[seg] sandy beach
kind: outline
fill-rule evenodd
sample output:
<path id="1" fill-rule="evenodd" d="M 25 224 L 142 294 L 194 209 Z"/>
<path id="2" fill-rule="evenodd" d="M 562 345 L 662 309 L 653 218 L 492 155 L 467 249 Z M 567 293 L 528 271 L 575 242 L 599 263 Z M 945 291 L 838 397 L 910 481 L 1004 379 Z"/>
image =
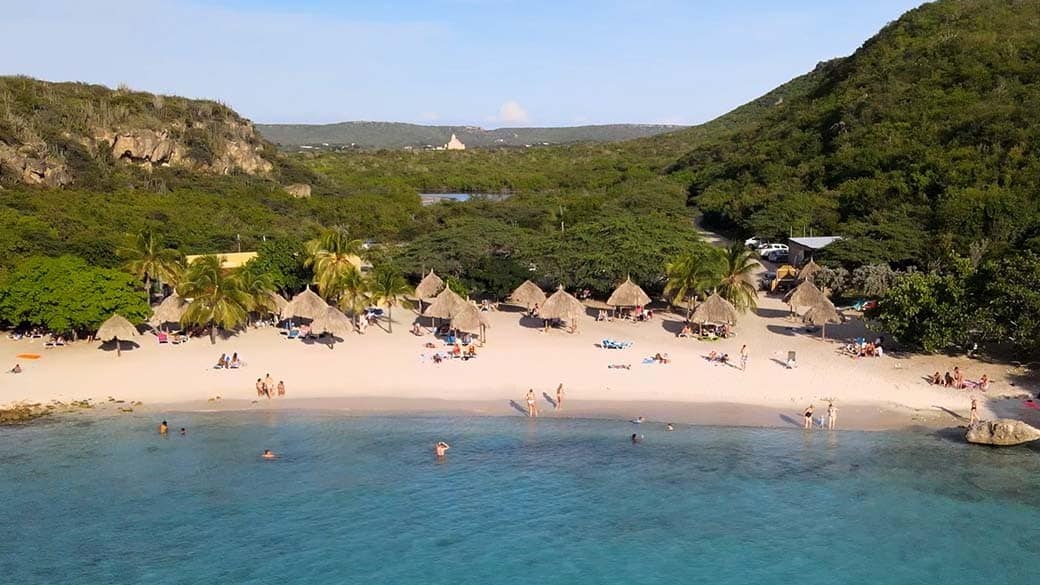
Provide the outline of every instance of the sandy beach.
<path id="1" fill-rule="evenodd" d="M 1036 411 L 1025 408 L 1020 399 L 1036 392 L 1032 381 L 1014 375 L 1006 365 L 985 363 L 964 357 L 887 355 L 881 358 L 853 358 L 840 352 L 845 341 L 863 335 L 873 338 L 858 317 L 827 329 L 828 339 L 807 332 L 778 298 L 760 297 L 758 310 L 742 317 L 733 338 L 711 342 L 676 337 L 682 316 L 659 312 L 651 322 L 599 322 L 584 316 L 575 335 L 559 330 L 542 331 L 539 322 L 507 309 L 487 313 L 491 326 L 477 359 L 433 363 L 427 341 L 444 345 L 429 334 L 417 337 L 408 330 L 416 314 L 408 309 L 397 309 L 393 334 L 375 326 L 333 345 L 290 340 L 273 328 L 250 329 L 212 344 L 205 336 L 181 345 L 160 345 L 150 331 L 137 338 L 138 347 L 121 352 L 83 341 L 45 350 L 42 340 L 0 340 L 6 369 L 19 362 L 24 372 L 0 376 L 0 404 L 41 403 L 90 399 L 98 403 L 142 401 L 137 411 L 292 408 L 331 409 L 362 413 L 444 412 L 523 417 L 521 404 L 528 389 L 535 389 L 543 416 L 635 418 L 682 423 L 770 426 L 799 425 L 802 410 L 812 402 L 823 417 L 829 399 L 837 403 L 841 428 L 878 429 L 964 425 L 973 395 L 980 399 L 981 417 L 1012 416 L 1036 422 Z M 924 376 L 960 367 L 971 381 L 986 373 L 993 382 L 987 392 L 930 386 Z M 287 385 L 287 398 L 256 399 L 255 380 L 268 376 Z M 237 370 L 213 369 L 219 355 L 236 351 L 245 364 Z M 629 349 L 610 350 L 597 347 L 604 338 L 633 342 Z M 563 411 L 554 412 L 555 387 L 562 382 L 566 391 Z M 711 364 L 705 357 L 712 351 L 731 355 L 731 365 Z M 745 343 L 751 355 L 745 371 L 740 370 L 738 353 Z M 643 363 L 657 353 L 669 355 L 668 364 Z M 798 367 L 789 370 L 785 364 L 788 351 L 796 351 Z M 25 353 L 41 355 L 36 361 L 16 357 Z M 610 365 L 631 365 L 630 369 L 611 369 Z"/>

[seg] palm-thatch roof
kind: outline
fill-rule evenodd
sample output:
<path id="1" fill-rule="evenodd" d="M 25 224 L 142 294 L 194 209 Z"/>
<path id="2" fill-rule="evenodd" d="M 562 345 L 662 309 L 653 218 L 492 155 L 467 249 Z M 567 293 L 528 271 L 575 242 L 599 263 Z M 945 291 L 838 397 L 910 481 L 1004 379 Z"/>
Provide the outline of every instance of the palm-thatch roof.
<path id="1" fill-rule="evenodd" d="M 430 317 L 445 319 L 451 319 L 455 312 L 460 309 L 462 305 L 467 304 L 467 301 L 449 288 L 446 288 L 435 297 L 433 301 L 425 310 L 423 314 Z"/>
<path id="2" fill-rule="evenodd" d="M 812 260 L 809 261 L 809 262 L 800 268 L 797 275 L 797 279 L 800 281 L 812 280 L 815 275 L 822 270 L 821 266 Z"/>
<path id="3" fill-rule="evenodd" d="M 833 305 L 820 289 L 810 280 L 807 280 L 802 282 L 788 293 L 784 298 L 784 302 L 791 306 L 794 311 L 800 308 L 807 309 L 820 306 Z"/>
<path id="4" fill-rule="evenodd" d="M 567 320 L 574 319 L 585 311 L 584 305 L 573 296 L 568 293 L 560 286 L 557 291 L 548 298 L 539 311 L 539 316 L 545 319 L 558 319 Z"/>
<path id="5" fill-rule="evenodd" d="M 278 315 L 283 315 L 290 305 L 289 301 L 278 293 L 273 292 L 269 294 L 272 306 L 274 307 L 273 314 Z"/>
<path id="6" fill-rule="evenodd" d="M 315 318 L 311 324 L 311 332 L 319 335 L 325 333 L 338 337 L 342 337 L 353 331 L 353 325 L 349 317 L 335 307 L 328 306 L 323 314 Z"/>
<path id="7" fill-rule="evenodd" d="M 326 313 L 326 309 L 330 306 L 317 294 L 308 287 L 304 291 L 295 295 L 281 315 L 284 318 L 296 317 L 308 319 L 316 319 Z"/>
<path id="8" fill-rule="evenodd" d="M 619 285 L 608 299 L 606 304 L 616 307 L 629 307 L 642 306 L 648 304 L 651 300 L 644 290 L 628 278 L 620 285 Z"/>
<path id="9" fill-rule="evenodd" d="M 445 287 L 444 281 L 431 270 L 420 282 L 415 289 L 415 296 L 419 299 L 427 299 L 432 298 L 439 294 Z"/>
<path id="10" fill-rule="evenodd" d="M 451 318 L 451 328 L 461 331 L 472 333 L 480 333 L 481 329 L 490 327 L 491 326 L 474 304 L 467 302 L 463 302 L 454 312 Z"/>
<path id="11" fill-rule="evenodd" d="M 803 314 L 803 322 L 816 326 L 824 326 L 827 324 L 834 324 L 842 322 L 841 316 L 837 311 L 833 304 L 828 301 L 828 305 L 823 305 L 810 308 Z"/>
<path id="12" fill-rule="evenodd" d="M 689 319 L 695 323 L 724 323 L 732 325 L 736 323 L 738 312 L 736 308 L 727 300 L 717 293 L 713 293 L 704 302 L 697 306 Z"/>
<path id="13" fill-rule="evenodd" d="M 96 339 L 105 342 L 113 340 L 130 340 L 138 335 L 137 328 L 125 318 L 118 314 L 113 314 L 110 318 L 103 323 L 98 330 L 96 335 Z"/>
<path id="14" fill-rule="evenodd" d="M 156 327 L 165 323 L 175 323 L 180 322 L 182 316 L 188 307 L 189 303 L 175 292 L 165 299 L 154 309 L 152 317 L 149 320 L 149 324 Z"/>
<path id="15" fill-rule="evenodd" d="M 543 305 L 547 299 L 546 295 L 536 284 L 528 279 L 509 295 L 508 299 L 511 304 L 531 308 L 535 305 Z"/>

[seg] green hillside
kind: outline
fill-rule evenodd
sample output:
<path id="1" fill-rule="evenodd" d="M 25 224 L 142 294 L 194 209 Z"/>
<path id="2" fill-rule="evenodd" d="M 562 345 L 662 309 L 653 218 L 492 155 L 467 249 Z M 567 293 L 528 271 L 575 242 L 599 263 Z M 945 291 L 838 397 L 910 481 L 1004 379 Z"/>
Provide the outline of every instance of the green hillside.
<path id="1" fill-rule="evenodd" d="M 916 8 L 882 30 L 851 56 L 818 69 L 807 92 L 764 114 L 759 121 L 724 138 L 705 141 L 679 160 L 670 170 L 690 177 L 689 200 L 713 225 L 747 234 L 784 235 L 792 232 L 839 233 L 850 238 L 833 253 L 847 262 L 880 261 L 924 265 L 945 245 L 964 251 L 971 243 L 987 239 L 991 246 L 1040 247 L 1040 151 L 1040 37 L 1037 33 L 1039 1 L 991 2 L 948 0 Z"/>
<path id="2" fill-rule="evenodd" d="M 256 127 L 265 138 L 283 147 L 310 145 L 352 146 L 367 149 L 396 149 L 408 147 L 420 148 L 443 146 L 453 133 L 469 148 L 492 147 L 517 147 L 552 144 L 567 144 L 581 142 L 610 142 L 652 136 L 677 130 L 683 127 L 670 125 L 633 124 L 594 125 L 570 127 L 518 128 L 485 129 L 473 126 L 432 126 L 390 122 L 351 121 L 339 123 L 318 125 L 296 124 L 261 124 Z"/>

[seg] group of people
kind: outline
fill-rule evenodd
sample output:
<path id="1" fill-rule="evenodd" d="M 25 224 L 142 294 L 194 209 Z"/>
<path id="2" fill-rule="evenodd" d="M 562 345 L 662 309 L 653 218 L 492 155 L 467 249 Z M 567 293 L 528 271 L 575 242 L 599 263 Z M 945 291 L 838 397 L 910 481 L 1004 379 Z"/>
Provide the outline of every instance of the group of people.
<path id="1" fill-rule="evenodd" d="M 863 337 L 857 338 L 855 342 L 850 344 L 845 347 L 845 351 L 855 358 L 874 357 L 883 357 L 884 353 L 884 337 L 880 336 L 871 342 L 867 342 Z"/>
<path id="2" fill-rule="evenodd" d="M 536 396 L 533 388 L 529 390 L 524 399 L 526 404 L 528 417 L 534 418 L 538 416 L 539 412 Z M 555 401 L 550 400 L 555 411 L 560 411 L 563 409 L 564 395 L 564 386 L 561 382 L 557 387 Z"/>
<path id="3" fill-rule="evenodd" d="M 163 420 L 160 424 L 158 428 L 158 432 L 160 436 L 164 437 L 168 437 L 169 427 L 167 421 Z M 186 428 L 181 427 L 179 431 L 179 436 L 186 436 L 187 434 Z"/>
<path id="4" fill-rule="evenodd" d="M 821 427 L 825 427 L 830 430 L 835 430 L 837 421 L 838 411 L 831 400 L 828 404 L 826 419 L 821 418 L 815 421 L 813 417 L 815 410 L 814 404 L 810 404 L 803 413 L 803 417 L 804 421 L 803 428 L 812 430 L 814 422 Z"/>
<path id="5" fill-rule="evenodd" d="M 241 367 L 242 363 L 238 356 L 237 352 L 235 352 L 230 356 L 223 352 L 214 366 L 214 369 L 236 369 Z"/>
<path id="6" fill-rule="evenodd" d="M 258 378 L 255 385 L 258 397 L 264 397 L 271 399 L 274 394 L 280 397 L 284 397 L 286 391 L 284 381 L 278 381 L 277 386 L 269 373 L 268 373 L 265 378 Z"/>
<path id="7" fill-rule="evenodd" d="M 928 377 L 929 384 L 959 389 L 974 388 L 984 391 L 988 390 L 990 383 L 988 375 L 983 374 L 978 381 L 967 380 L 960 368 L 955 366 L 953 372 L 947 371 L 942 377 L 938 371 Z"/>

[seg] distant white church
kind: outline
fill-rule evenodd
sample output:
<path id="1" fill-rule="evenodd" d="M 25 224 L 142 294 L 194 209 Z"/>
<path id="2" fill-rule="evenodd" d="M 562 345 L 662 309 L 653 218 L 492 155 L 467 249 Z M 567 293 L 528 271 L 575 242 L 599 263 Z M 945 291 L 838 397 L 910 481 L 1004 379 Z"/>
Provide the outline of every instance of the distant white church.
<path id="1" fill-rule="evenodd" d="M 465 150 L 465 146 L 463 142 L 458 139 L 453 132 L 449 141 L 444 147 L 445 150 Z"/>

